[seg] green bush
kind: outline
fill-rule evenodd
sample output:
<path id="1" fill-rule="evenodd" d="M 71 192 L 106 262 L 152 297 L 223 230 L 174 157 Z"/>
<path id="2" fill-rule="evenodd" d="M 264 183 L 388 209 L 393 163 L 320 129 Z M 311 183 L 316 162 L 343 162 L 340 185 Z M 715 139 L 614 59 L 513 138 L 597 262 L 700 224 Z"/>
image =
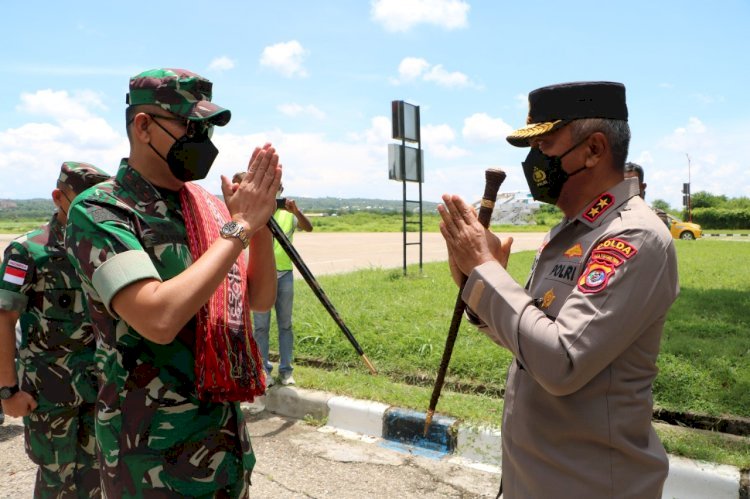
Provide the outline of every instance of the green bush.
<path id="1" fill-rule="evenodd" d="M 703 229 L 750 229 L 750 209 L 728 208 L 696 208 L 692 210 L 692 216 L 693 222 L 700 224 Z"/>

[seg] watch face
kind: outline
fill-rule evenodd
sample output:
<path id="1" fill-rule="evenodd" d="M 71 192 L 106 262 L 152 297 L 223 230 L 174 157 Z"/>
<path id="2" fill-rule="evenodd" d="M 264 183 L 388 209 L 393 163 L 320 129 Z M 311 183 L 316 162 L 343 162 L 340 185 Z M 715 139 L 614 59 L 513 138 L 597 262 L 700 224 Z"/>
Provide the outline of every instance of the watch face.
<path id="1" fill-rule="evenodd" d="M 9 387 L 4 387 L 0 388 L 0 399 L 5 400 L 9 399 L 12 396 L 11 391 Z"/>
<path id="2" fill-rule="evenodd" d="M 237 229 L 238 225 L 236 221 L 232 221 L 228 222 L 222 227 L 221 232 L 224 235 L 230 235 L 234 233 Z"/>

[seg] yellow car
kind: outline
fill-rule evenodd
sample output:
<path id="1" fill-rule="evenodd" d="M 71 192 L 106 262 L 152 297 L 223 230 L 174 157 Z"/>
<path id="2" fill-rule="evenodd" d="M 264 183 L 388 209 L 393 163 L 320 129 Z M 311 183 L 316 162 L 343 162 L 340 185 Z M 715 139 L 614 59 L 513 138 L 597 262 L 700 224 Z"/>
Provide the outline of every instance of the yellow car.
<path id="1" fill-rule="evenodd" d="M 676 239 L 693 240 L 701 237 L 702 233 L 701 225 L 689 222 L 684 222 L 676 218 L 671 215 L 667 214 L 668 223 L 672 237 Z"/>

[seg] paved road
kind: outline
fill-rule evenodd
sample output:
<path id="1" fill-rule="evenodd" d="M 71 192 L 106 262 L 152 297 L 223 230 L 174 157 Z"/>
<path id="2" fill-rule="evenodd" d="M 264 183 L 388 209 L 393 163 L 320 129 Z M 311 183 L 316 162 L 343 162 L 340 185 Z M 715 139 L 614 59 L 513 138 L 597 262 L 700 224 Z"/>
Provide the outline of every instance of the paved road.
<path id="1" fill-rule="evenodd" d="M 314 231 L 310 233 L 299 232 L 294 235 L 294 245 L 305 263 L 314 275 L 349 272 L 361 268 L 401 268 L 403 264 L 403 233 L 326 233 Z M 423 262 L 442 261 L 447 260 L 447 250 L 442 236 L 438 233 L 423 233 Z M 536 250 L 543 239 L 543 233 L 514 233 L 513 251 Z M 410 244 L 407 248 L 407 265 L 419 263 L 419 246 Z M 11 240 L 18 235 L 0 234 L 0 255 Z M 407 242 L 418 242 L 418 234 L 408 234 Z"/>
<path id="2" fill-rule="evenodd" d="M 251 497 L 282 498 L 382 498 L 386 497 L 411 498 L 482 498 L 495 496 L 500 476 L 496 470 L 480 470 L 462 465 L 454 458 L 433 459 L 403 450 L 398 451 L 385 447 L 380 439 L 367 439 L 353 435 L 343 436 L 326 427 L 319 429 L 298 420 L 275 416 L 266 412 L 249 417 L 248 426 L 258 462 L 252 476 Z M 23 449 L 23 432 L 21 419 L 8 418 L 0 430 L 0 498 L 32 498 L 36 467 L 26 456 Z"/>

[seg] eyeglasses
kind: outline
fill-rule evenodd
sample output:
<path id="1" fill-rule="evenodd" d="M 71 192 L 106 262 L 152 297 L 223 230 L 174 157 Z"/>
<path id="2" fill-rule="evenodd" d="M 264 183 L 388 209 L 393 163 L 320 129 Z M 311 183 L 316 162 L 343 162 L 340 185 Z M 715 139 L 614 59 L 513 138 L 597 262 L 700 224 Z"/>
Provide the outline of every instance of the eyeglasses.
<path id="1" fill-rule="evenodd" d="M 180 117 L 168 116 L 146 113 L 153 119 L 159 118 L 167 120 L 180 122 L 185 128 L 187 137 L 192 138 L 197 135 L 206 136 L 211 139 L 213 133 L 214 125 L 205 121 L 196 121 L 190 120 Z"/>

